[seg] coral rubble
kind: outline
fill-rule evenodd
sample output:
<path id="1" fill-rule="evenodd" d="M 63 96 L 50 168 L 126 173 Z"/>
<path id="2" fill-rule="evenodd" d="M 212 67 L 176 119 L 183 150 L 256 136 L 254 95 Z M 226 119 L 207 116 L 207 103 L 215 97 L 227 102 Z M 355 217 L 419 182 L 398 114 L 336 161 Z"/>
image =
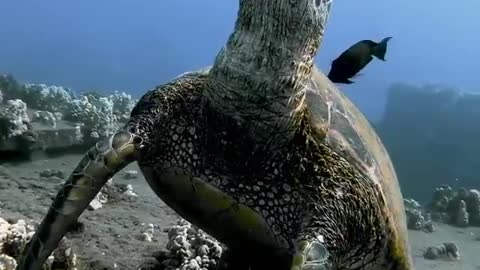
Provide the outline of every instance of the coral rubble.
<path id="1" fill-rule="evenodd" d="M 142 270 L 166 269 L 195 270 L 204 270 L 215 269 L 219 263 L 224 247 L 212 237 L 183 219 L 179 219 L 176 225 L 168 230 L 168 242 L 166 246 L 167 250 L 155 252 L 150 260 L 146 261 L 138 268 Z"/>
<path id="2" fill-rule="evenodd" d="M 0 217 L 0 269 L 13 270 L 17 267 L 17 261 L 22 254 L 21 253 L 26 244 L 33 235 L 35 230 L 35 226 L 26 222 L 27 221 L 21 219 L 16 222 L 10 222 Z M 80 269 L 76 254 L 72 250 L 71 246 L 65 237 L 60 243 L 58 247 L 48 259 L 45 264 L 43 270 L 78 270 Z"/>
<path id="3" fill-rule="evenodd" d="M 112 203 L 122 200 L 127 200 L 125 201 L 133 200 L 137 198 L 137 194 L 134 192 L 133 187 L 129 184 L 125 185 L 123 184 L 113 183 L 113 179 L 110 179 L 88 206 L 88 210 L 92 210 L 93 211 L 103 207 L 103 205 L 109 202 Z"/>
<path id="4" fill-rule="evenodd" d="M 453 260 L 459 260 L 461 257 L 460 252 L 458 246 L 454 243 L 449 242 L 447 243 L 443 243 L 439 245 L 435 246 L 428 247 L 424 253 L 424 258 L 431 260 L 435 260 L 441 258 L 447 258 Z"/>

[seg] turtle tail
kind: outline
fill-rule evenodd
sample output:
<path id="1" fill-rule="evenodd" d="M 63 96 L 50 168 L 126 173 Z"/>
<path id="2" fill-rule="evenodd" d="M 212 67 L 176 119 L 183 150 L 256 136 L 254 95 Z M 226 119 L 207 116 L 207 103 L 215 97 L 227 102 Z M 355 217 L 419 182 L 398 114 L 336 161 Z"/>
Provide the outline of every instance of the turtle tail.
<path id="1" fill-rule="evenodd" d="M 31 239 L 24 249 L 18 265 L 17 270 L 40 270 L 48 257 L 52 253 L 71 225 L 75 223 L 77 219 L 95 197 L 107 181 L 116 173 L 135 160 L 138 147 L 142 142 L 141 138 L 127 131 L 120 131 L 109 138 L 99 142 L 87 152 L 66 181 L 62 188 L 58 193 L 47 214 Z"/>
<path id="2" fill-rule="evenodd" d="M 377 58 L 383 61 L 385 61 L 385 56 L 387 48 L 387 44 L 391 37 L 387 37 L 385 38 L 373 48 L 373 55 Z"/>

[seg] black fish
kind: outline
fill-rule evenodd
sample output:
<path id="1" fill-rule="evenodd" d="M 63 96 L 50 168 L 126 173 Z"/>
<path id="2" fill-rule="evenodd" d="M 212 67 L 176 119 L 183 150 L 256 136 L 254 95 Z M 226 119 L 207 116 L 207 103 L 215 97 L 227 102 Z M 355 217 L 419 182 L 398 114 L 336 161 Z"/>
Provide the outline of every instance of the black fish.
<path id="1" fill-rule="evenodd" d="M 345 51 L 336 59 L 332 62 L 331 69 L 328 75 L 328 77 L 332 82 L 349 84 L 354 83 L 350 79 L 357 75 L 357 73 L 361 70 L 372 60 L 373 56 L 385 62 L 385 56 L 387 47 L 387 43 L 392 37 L 386 37 L 379 43 L 369 40 L 363 40 L 358 42 Z"/>

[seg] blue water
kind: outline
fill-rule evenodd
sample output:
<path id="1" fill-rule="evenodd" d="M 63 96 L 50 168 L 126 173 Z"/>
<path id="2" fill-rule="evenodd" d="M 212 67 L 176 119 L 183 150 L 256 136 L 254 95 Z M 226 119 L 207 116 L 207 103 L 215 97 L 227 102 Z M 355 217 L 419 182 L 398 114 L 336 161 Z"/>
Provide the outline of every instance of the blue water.
<path id="1" fill-rule="evenodd" d="M 98 90 L 102 91 L 125 90 L 138 95 L 157 84 L 167 81 L 178 74 L 210 64 L 232 30 L 238 6 L 238 1 L 211 0 L 150 0 L 136 1 L 130 0 L 34 1 L 14 1 L 0 0 L 0 71 L 13 73 L 19 80 L 68 86 L 76 90 Z M 378 0 L 352 1 L 336 0 L 321 51 L 318 57 L 318 64 L 327 72 L 331 60 L 349 46 L 361 39 L 380 39 L 386 36 L 393 36 L 387 55 L 388 62 L 373 61 L 363 72 L 363 76 L 356 79 L 357 83 L 344 89 L 369 117 L 378 119 L 383 109 L 385 94 L 390 83 L 397 81 L 446 83 L 475 91 L 480 83 L 476 61 L 480 53 L 473 44 L 478 41 L 477 31 L 480 27 L 480 22 L 477 18 L 480 2 L 475 0 L 450 1 L 442 0 L 405 1 L 401 0 Z"/>

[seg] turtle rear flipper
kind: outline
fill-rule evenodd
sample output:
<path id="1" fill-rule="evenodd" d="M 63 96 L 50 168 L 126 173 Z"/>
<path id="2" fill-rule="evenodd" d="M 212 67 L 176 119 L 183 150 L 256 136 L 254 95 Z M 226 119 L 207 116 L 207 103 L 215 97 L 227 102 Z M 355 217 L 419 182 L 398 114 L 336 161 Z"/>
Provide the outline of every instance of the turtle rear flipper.
<path id="1" fill-rule="evenodd" d="M 58 193 L 47 214 L 38 228 L 30 241 L 26 246 L 21 257 L 17 270 L 39 270 L 68 230 L 95 197 L 106 182 L 117 172 L 130 163 L 134 161 L 138 147 L 142 142 L 141 138 L 127 131 L 120 131 L 107 139 L 99 142 L 89 150 L 79 163 Z"/>

